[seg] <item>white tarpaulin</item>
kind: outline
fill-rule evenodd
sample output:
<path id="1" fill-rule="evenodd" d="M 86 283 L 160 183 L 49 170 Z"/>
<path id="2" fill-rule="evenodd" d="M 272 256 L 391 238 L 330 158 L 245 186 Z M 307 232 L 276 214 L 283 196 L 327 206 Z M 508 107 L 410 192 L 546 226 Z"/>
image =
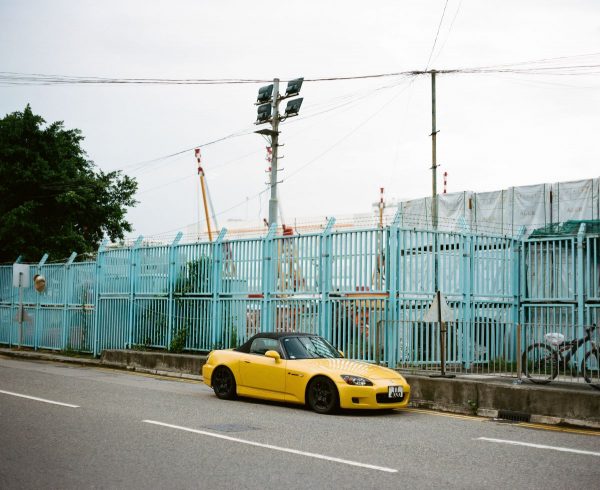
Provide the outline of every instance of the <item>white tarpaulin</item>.
<path id="1" fill-rule="evenodd" d="M 517 187 L 512 188 L 513 192 L 513 205 L 511 224 L 512 222 L 512 234 L 516 234 L 518 230 L 515 227 L 525 226 L 527 233 L 529 233 L 535 229 L 546 226 L 549 222 L 550 214 L 550 210 L 549 206 L 550 202 L 550 187 L 545 184 Z"/>
<path id="2" fill-rule="evenodd" d="M 597 186 L 600 179 L 588 179 L 586 180 L 559 183 L 553 184 L 552 221 L 557 223 L 572 220 L 589 220 L 598 219 L 598 190 Z"/>
<path id="3" fill-rule="evenodd" d="M 469 214 L 467 208 L 468 204 L 466 192 L 458 192 L 460 193 L 444 194 L 438 195 L 438 205 L 439 209 L 438 216 L 438 221 L 440 228 L 445 230 L 452 229 L 457 222 L 462 218 L 469 222 L 467 218 Z"/>
<path id="4" fill-rule="evenodd" d="M 438 196 L 438 230 L 443 231 L 463 231 L 465 222 L 475 233 L 516 236 L 523 226 L 527 234 L 541 227 L 571 220 L 591 220 L 600 219 L 600 178 L 579 181 L 514 187 L 503 190 L 482 193 L 460 192 Z M 431 198 L 424 198 L 397 203 L 402 212 L 401 226 L 410 228 L 431 229 Z"/>
<path id="5" fill-rule="evenodd" d="M 399 204 L 402 210 L 402 217 L 401 226 L 413 228 L 420 228 L 422 229 L 431 228 L 431 198 L 423 198 L 403 202 Z"/>
<path id="6" fill-rule="evenodd" d="M 506 229 L 505 224 L 504 210 L 507 205 L 507 191 L 492 191 L 494 192 L 474 193 L 471 199 L 471 215 L 472 231 L 481 233 L 504 234 L 510 231 Z"/>

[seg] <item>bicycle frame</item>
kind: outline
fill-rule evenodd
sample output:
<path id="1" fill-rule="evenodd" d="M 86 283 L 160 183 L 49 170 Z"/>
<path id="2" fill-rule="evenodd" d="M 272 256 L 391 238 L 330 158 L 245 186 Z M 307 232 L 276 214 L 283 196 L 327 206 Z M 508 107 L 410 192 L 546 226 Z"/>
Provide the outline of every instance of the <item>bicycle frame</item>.
<path id="1" fill-rule="evenodd" d="M 592 339 L 592 335 L 596 328 L 596 325 L 592 325 L 591 327 L 585 328 L 586 334 L 584 337 L 571 340 L 557 346 L 551 346 L 557 352 L 560 362 L 568 363 L 580 347 L 584 346 L 589 341 L 591 344 L 591 349 L 595 349 L 596 345 Z"/>

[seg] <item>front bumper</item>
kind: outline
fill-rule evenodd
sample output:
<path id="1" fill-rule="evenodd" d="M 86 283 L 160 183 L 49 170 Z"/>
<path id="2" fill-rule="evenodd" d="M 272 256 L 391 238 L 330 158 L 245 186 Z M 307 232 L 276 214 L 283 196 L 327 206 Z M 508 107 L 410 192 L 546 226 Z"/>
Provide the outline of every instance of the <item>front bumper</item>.
<path id="1" fill-rule="evenodd" d="M 402 398 L 388 398 L 388 387 L 393 384 L 399 384 L 394 382 L 382 383 L 377 383 L 372 386 L 357 386 L 349 385 L 345 383 L 337 383 L 340 400 L 340 407 L 346 409 L 392 409 L 405 407 L 408 405 L 410 397 L 410 386 L 407 384 L 400 384 L 403 388 L 403 394 Z"/>

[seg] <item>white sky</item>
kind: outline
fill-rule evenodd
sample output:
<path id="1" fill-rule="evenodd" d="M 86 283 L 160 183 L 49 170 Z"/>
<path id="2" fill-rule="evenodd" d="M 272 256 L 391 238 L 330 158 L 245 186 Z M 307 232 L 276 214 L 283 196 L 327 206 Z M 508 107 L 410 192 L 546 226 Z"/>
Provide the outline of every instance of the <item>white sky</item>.
<path id="1" fill-rule="evenodd" d="M 446 1 L 242 1 L 51 1 L 0 0 L 0 71 L 125 78 L 246 78 L 257 79 L 346 76 L 425 69 Z M 134 164 L 180 151 L 238 131 L 254 129 L 256 92 L 262 84 L 198 86 L 85 85 L 17 86 L 0 85 L 0 116 L 23 109 L 27 103 L 48 122 L 63 120 L 67 128 L 81 128 L 88 157 L 104 170 L 122 169 L 139 180 L 138 203 L 128 214 L 136 235 L 152 236 L 174 231 L 199 220 L 199 189 L 193 152 L 140 166 Z M 344 215 L 370 211 L 383 186 L 389 199 L 425 197 L 431 193 L 431 120 L 430 79 L 426 75 L 413 80 L 390 78 L 361 81 L 304 83 L 301 116 L 282 123 L 282 148 L 280 197 L 287 222 L 294 217 Z M 448 171 L 448 191 L 486 191 L 521 185 L 599 177 L 600 76 L 481 75 L 465 74 L 438 76 L 437 106 L 439 190 L 443 171 Z M 493 65 L 600 52 L 600 1 L 499 1 L 449 0 L 430 68 L 440 69 Z M 203 148 L 203 162 L 214 204 L 221 224 L 227 219 L 262 220 L 268 214 L 268 193 L 255 197 L 266 185 L 265 141 L 259 135 L 251 134 Z"/>

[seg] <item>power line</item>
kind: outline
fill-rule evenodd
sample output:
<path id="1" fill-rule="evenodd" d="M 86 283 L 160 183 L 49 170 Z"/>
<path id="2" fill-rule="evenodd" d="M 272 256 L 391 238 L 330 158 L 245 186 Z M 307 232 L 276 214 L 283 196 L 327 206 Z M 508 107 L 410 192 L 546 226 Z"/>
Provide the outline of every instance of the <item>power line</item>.
<path id="1" fill-rule="evenodd" d="M 446 44 L 449 38 L 452 31 L 453 26 L 460 10 L 462 5 L 462 0 L 460 0 L 458 6 L 456 10 L 445 38 L 443 43 L 442 44 L 435 57 L 435 61 L 436 60 L 438 59 Z"/>
<path id="2" fill-rule="evenodd" d="M 444 17 L 448 3 L 448 0 L 446 0 L 444 6 L 436 34 L 432 48 L 429 56 L 425 70 L 426 71 L 428 70 L 429 66 L 437 41 L 441 26 L 443 22 Z"/>
<path id="3" fill-rule="evenodd" d="M 395 94 L 379 108 L 349 132 L 330 146 L 324 151 L 288 175 L 283 181 L 284 182 L 314 163 L 361 128 L 363 126 L 389 106 L 398 96 L 402 94 L 407 87 L 404 87 L 404 89 Z"/>
<path id="4" fill-rule="evenodd" d="M 350 107 L 371 96 L 376 92 L 390 89 L 396 87 L 403 81 L 395 82 L 369 89 L 366 91 L 362 90 L 342 97 L 337 97 L 332 100 L 342 99 L 341 103 L 326 108 L 320 111 L 301 116 L 289 122 L 291 124 L 332 112 L 344 107 Z M 241 130 L 224 137 L 194 147 L 194 148 L 182 150 L 171 154 L 151 159 L 122 166 L 119 168 L 122 170 L 128 169 L 128 173 L 135 173 L 140 169 L 140 173 L 146 171 L 148 165 L 150 165 L 150 169 L 156 168 L 156 164 L 188 152 L 198 147 L 204 147 L 233 138 L 254 133 L 254 128 Z M 258 153 L 263 150 L 256 150 L 223 163 L 207 167 L 210 170 L 217 168 L 223 167 L 247 157 Z"/>
<path id="5" fill-rule="evenodd" d="M 115 84 L 120 85 L 124 84 L 169 85 L 229 85 L 269 83 L 271 79 L 249 78 L 183 78 L 179 79 L 171 78 L 120 78 L 93 76 L 50 75 L 46 74 L 7 72 L 0 72 L 0 82 L 9 85 L 32 85 Z M 430 62 L 433 55 L 448 4 L 448 0 L 446 0 L 427 65 L 425 70 L 410 70 L 372 74 L 366 74 L 335 76 L 305 77 L 304 82 L 323 82 L 357 80 L 394 77 L 410 77 L 427 74 Z M 584 55 L 567 56 L 484 67 L 480 67 L 440 70 L 439 74 L 492 72 L 502 68 L 507 69 L 528 64 L 562 60 L 598 55 L 598 52 Z M 550 67 L 546 69 L 563 70 L 579 70 L 592 67 L 600 68 L 599 64 L 588 66 L 560 66 Z"/>
<path id="6" fill-rule="evenodd" d="M 146 165 L 149 164 L 165 160 L 178 156 L 196 149 L 197 148 L 202 148 L 234 138 L 253 133 L 254 129 L 244 129 L 225 136 L 203 143 L 169 154 L 161 156 L 151 159 L 137 162 L 118 167 L 121 169 L 129 169 L 133 171 Z"/>

